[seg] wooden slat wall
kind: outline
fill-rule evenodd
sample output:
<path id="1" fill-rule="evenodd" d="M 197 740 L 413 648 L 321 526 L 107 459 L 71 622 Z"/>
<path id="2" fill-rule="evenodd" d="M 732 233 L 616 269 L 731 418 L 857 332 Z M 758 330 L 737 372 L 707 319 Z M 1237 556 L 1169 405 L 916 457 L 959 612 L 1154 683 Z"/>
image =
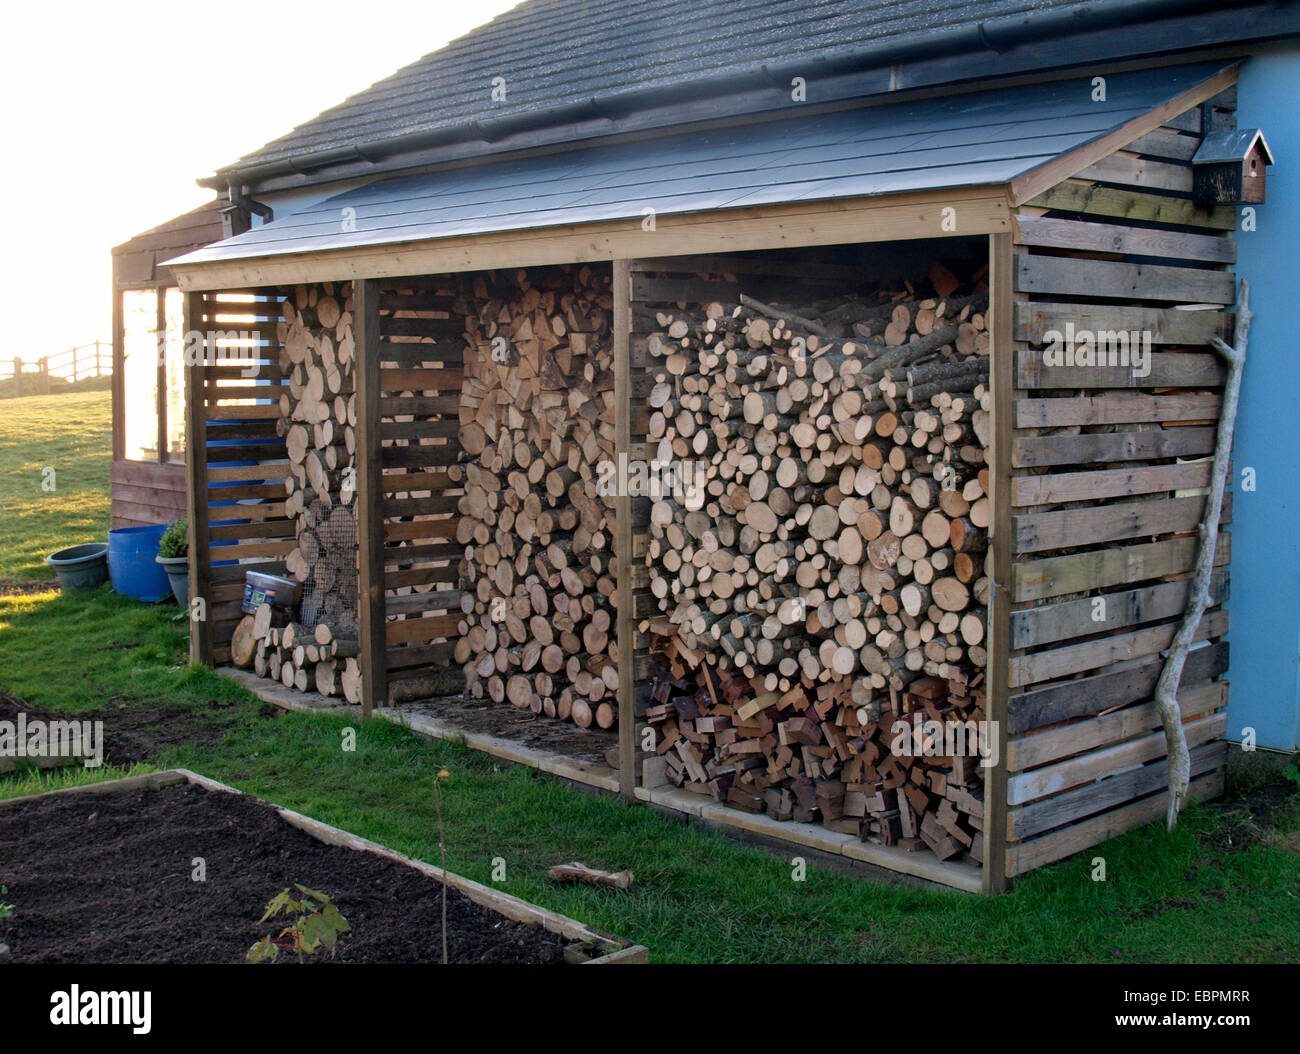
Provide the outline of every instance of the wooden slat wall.
<path id="1" fill-rule="evenodd" d="M 186 476 L 184 463 L 161 463 L 115 459 L 110 466 L 110 487 L 112 503 L 112 529 L 174 522 L 186 517 Z"/>
<path id="2" fill-rule="evenodd" d="M 252 335 L 251 359 L 232 362 L 208 349 L 204 364 L 187 366 L 195 383 L 190 391 L 201 392 L 205 436 L 202 481 L 206 501 L 195 501 L 195 515 L 205 516 L 209 555 L 200 578 L 205 580 L 213 663 L 229 662 L 229 641 L 240 617 L 245 572 L 251 569 L 283 574 L 284 558 L 294 544 L 294 521 L 284 515 L 286 460 L 283 439 L 276 435 L 276 415 L 268 415 L 269 404 L 251 403 L 251 399 L 279 399 L 283 379 L 276 328 L 281 318 L 283 296 L 273 289 L 229 291 L 255 295 L 255 301 L 246 303 L 225 299 L 226 293 L 200 293 L 188 327 L 205 331 L 246 331 Z"/>
<path id="3" fill-rule="evenodd" d="M 457 504 L 464 491 L 459 467 L 458 415 L 463 363 L 463 319 L 450 313 L 456 293 L 449 279 L 444 289 L 437 278 L 381 282 L 379 304 L 379 393 L 384 549 L 384 582 L 388 683 L 420 675 L 430 667 L 453 668 L 454 643 L 459 634 L 462 547 L 456 543 Z"/>
<path id="4" fill-rule="evenodd" d="M 653 262 L 633 260 L 627 263 L 627 279 L 629 286 L 628 324 L 629 328 L 627 393 L 630 403 L 630 422 L 628 432 L 628 461 L 647 460 L 651 457 L 651 447 L 647 440 L 651 413 L 647 399 L 653 382 L 648 368 L 651 360 L 647 342 L 650 333 L 658 328 L 654 318 L 656 307 L 666 304 L 665 295 L 678 290 L 668 288 L 675 280 L 672 275 L 655 270 Z M 649 588 L 649 571 L 645 563 L 649 537 L 649 506 L 644 500 L 631 499 L 626 504 L 631 520 L 631 531 L 620 531 L 618 537 L 631 540 L 630 610 L 634 619 L 632 665 L 634 732 L 632 737 L 635 783 L 640 786 L 642 762 L 648 755 L 640 749 L 646 708 L 650 705 L 649 664 L 649 636 L 636 630 L 635 623 L 658 612 L 657 603 Z M 687 270 L 686 280 L 692 287 L 691 298 L 709 297 L 709 286 Z M 627 602 L 620 591 L 620 615 Z M 626 717 L 627 707 L 620 705 L 620 721 Z M 620 636 L 620 659 L 624 644 Z"/>
<path id="5" fill-rule="evenodd" d="M 1206 342 L 1231 330 L 1234 210 L 1197 208 L 1190 200 L 1190 163 L 1200 134 L 1170 125 L 1038 197 L 1020 211 L 1013 264 L 1015 380 L 1011 446 L 1009 695 L 1005 730 L 1007 875 L 1022 874 L 1164 815 L 1166 803 L 1165 743 L 1151 693 L 1184 609 L 1207 479 L 1224 371 Z M 1180 697 L 1193 764 L 1193 797 L 1217 795 L 1223 783 L 1227 649 L 1227 570 L 1231 534 L 1220 538 L 1212 600 L 1184 674 Z M 1045 333 L 1078 330 L 1138 330 L 1152 334 L 1151 373 L 1138 379 L 1127 366 L 1063 366 L 1044 363 Z M 1225 501 L 1224 523 L 1230 522 L 1231 494 Z"/>

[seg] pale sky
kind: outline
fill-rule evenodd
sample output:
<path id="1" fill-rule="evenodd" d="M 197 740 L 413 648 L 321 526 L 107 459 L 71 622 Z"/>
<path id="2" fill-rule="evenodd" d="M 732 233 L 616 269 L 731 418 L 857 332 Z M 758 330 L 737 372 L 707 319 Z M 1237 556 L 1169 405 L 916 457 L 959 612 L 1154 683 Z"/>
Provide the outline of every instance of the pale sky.
<path id="1" fill-rule="evenodd" d="M 208 200 L 213 194 L 193 182 L 514 5 L 515 0 L 483 0 L 478 4 L 440 0 L 314 0 L 310 3 L 267 0 L 251 5 L 198 5 L 191 0 L 96 2 L 10 4 L 4 13 L 6 46 L 0 68 L 4 162 L 0 167 L 4 236 L 0 278 L 8 303 L 9 328 L 0 357 L 33 359 L 78 344 L 111 338 L 111 247 Z"/>

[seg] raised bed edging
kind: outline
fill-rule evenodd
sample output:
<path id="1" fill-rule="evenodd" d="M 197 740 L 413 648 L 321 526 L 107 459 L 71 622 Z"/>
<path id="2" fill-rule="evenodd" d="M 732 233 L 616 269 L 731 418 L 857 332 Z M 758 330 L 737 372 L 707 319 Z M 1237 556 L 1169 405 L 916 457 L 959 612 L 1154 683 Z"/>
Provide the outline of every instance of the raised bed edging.
<path id="1" fill-rule="evenodd" d="M 71 794 L 103 794 L 140 788 L 153 789 L 183 783 L 254 799 L 275 809 L 286 822 L 326 844 L 374 853 L 411 867 L 438 881 L 445 877 L 441 868 L 397 852 L 387 847 L 203 776 L 188 769 L 178 768 L 0 800 L 0 808 L 18 803 Z M 648 948 L 591 928 L 575 920 L 450 872 L 445 872 L 446 884 L 465 894 L 472 901 L 514 921 L 540 925 L 547 930 L 573 940 L 593 944 L 605 951 L 602 955 L 586 961 L 581 965 L 649 963 Z"/>

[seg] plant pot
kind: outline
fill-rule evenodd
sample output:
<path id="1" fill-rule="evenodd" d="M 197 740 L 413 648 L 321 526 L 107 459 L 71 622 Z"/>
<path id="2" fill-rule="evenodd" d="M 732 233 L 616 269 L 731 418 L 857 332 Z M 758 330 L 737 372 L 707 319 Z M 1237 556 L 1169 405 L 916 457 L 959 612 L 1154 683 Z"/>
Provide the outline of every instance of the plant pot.
<path id="1" fill-rule="evenodd" d="M 157 555 L 156 561 L 165 571 L 171 586 L 173 596 L 181 607 L 187 607 L 189 595 L 188 560 L 187 556 L 169 558 Z"/>
<path id="2" fill-rule="evenodd" d="M 107 544 L 100 542 L 82 544 L 58 550 L 46 557 L 46 563 L 55 569 L 62 591 L 96 589 L 108 579 Z"/>
<path id="3" fill-rule="evenodd" d="M 114 529 L 108 534 L 108 559 L 110 575 L 115 591 L 150 603 L 159 602 L 172 594 L 167 574 L 155 561 L 165 525 L 146 526 Z"/>

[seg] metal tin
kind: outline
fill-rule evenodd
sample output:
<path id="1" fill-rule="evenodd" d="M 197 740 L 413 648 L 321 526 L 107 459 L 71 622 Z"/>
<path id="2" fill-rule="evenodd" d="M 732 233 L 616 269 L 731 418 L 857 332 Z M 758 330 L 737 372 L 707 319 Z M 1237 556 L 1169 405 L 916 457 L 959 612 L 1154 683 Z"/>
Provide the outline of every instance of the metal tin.
<path id="1" fill-rule="evenodd" d="M 269 603 L 273 608 L 284 610 L 297 603 L 300 599 L 302 584 L 295 580 L 259 572 L 248 571 L 245 575 L 245 585 L 242 604 L 242 609 L 245 613 L 254 614 L 261 603 Z"/>

